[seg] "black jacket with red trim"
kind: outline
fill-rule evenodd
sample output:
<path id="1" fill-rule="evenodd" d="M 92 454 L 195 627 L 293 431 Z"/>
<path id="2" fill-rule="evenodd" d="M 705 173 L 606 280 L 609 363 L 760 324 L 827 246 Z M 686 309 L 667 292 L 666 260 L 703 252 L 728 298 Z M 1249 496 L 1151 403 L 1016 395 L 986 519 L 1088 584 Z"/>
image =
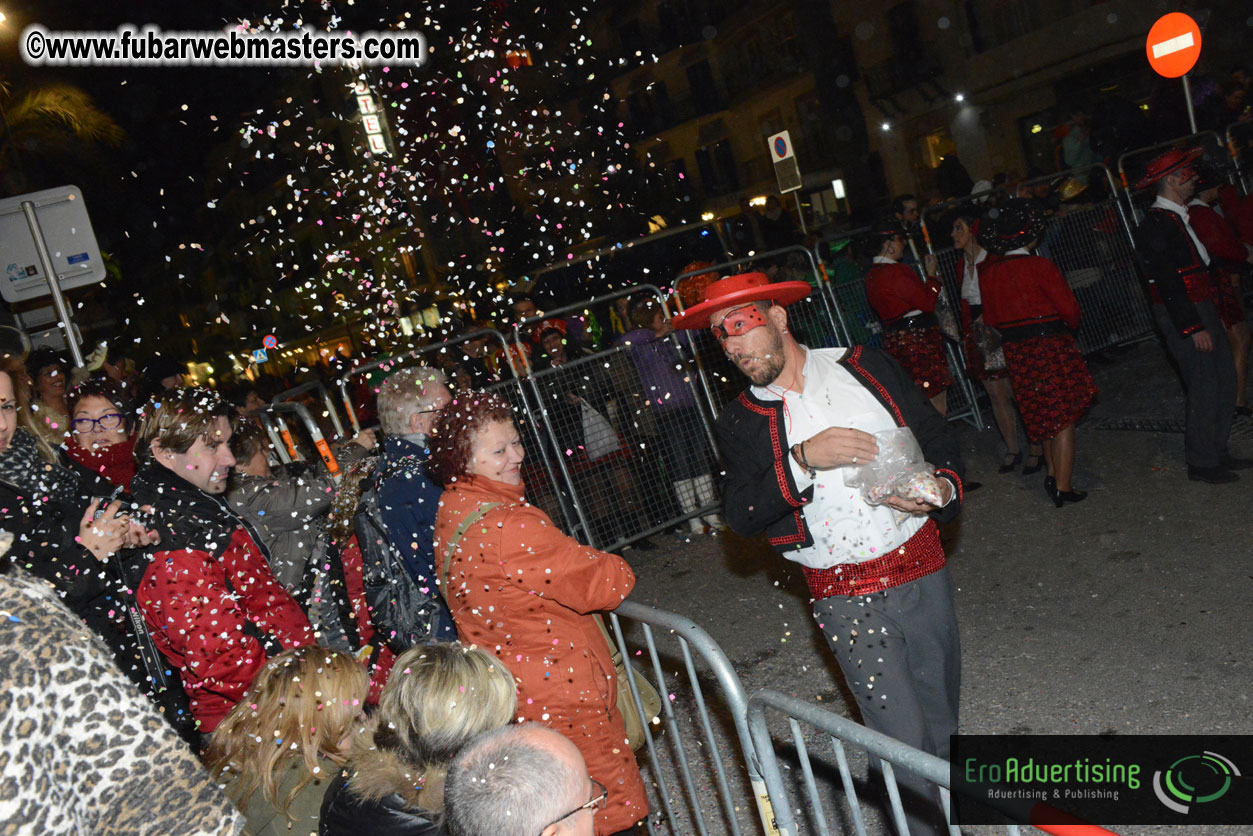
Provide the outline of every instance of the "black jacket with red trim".
<path id="1" fill-rule="evenodd" d="M 1171 210 L 1160 208 L 1150 208 L 1134 234 L 1137 256 L 1151 291 L 1165 308 L 1179 336 L 1186 337 L 1205 328 L 1195 305 L 1198 298 L 1214 299 L 1213 280 L 1180 216 Z"/>
<path id="2" fill-rule="evenodd" d="M 812 500 L 813 487 L 799 492 L 787 461 L 791 445 L 804 439 L 789 440 L 786 435 L 782 401 L 760 401 L 748 389 L 722 411 L 716 423 L 716 437 L 724 458 L 723 494 L 725 518 L 735 532 L 748 538 L 765 531 L 772 546 L 782 553 L 811 546 L 814 542 L 801 509 Z M 957 485 L 957 496 L 946 506 L 930 514 L 940 524 L 952 520 L 960 510 L 964 468 L 956 435 L 945 419 L 933 407 L 906 372 L 891 356 L 880 350 L 858 347 L 848 351 L 839 362 L 881 403 L 898 425 L 911 428 L 927 461 Z M 838 419 L 833 416 L 834 426 L 839 426 Z"/>

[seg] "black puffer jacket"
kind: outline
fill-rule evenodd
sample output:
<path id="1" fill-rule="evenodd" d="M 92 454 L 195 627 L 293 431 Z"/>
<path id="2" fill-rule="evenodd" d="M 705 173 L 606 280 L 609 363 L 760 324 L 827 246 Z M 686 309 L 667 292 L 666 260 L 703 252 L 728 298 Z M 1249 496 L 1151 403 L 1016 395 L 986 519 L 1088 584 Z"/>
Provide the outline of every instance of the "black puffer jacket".
<path id="1" fill-rule="evenodd" d="M 421 789 L 415 788 L 419 778 L 394 753 L 374 748 L 363 742 L 369 735 L 359 738 L 350 761 L 328 788 L 323 800 L 318 836 L 358 836 L 365 833 L 374 836 L 436 836 L 444 832 L 438 823 L 439 815 L 423 808 L 424 798 L 433 797 L 442 802 L 442 777 L 425 781 Z"/>

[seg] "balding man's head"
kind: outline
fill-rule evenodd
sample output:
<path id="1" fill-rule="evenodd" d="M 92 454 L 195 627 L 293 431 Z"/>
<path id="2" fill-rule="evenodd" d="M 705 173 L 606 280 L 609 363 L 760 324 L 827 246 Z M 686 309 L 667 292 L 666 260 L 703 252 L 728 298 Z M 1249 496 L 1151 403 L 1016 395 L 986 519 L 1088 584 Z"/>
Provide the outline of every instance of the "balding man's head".
<path id="1" fill-rule="evenodd" d="M 596 809 L 604 805 L 603 788 L 592 783 L 579 750 L 566 737 L 539 724 L 512 725 L 483 734 L 464 747 L 449 770 L 445 788 L 446 825 L 450 836 L 592 836 L 593 820 Z"/>

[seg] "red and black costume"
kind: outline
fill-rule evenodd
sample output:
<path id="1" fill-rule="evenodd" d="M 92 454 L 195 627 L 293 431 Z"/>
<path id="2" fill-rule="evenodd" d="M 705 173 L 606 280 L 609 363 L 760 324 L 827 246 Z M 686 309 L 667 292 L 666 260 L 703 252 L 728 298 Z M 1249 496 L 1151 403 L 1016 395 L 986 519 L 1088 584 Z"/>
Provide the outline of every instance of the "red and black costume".
<path id="1" fill-rule="evenodd" d="M 1217 289 L 1210 271 L 1208 253 L 1201 252 L 1189 231 L 1190 211 L 1159 196 L 1135 232 L 1136 252 L 1147 282 L 1154 313 L 1167 347 L 1178 364 L 1186 390 L 1185 459 L 1190 468 L 1208 469 L 1220 467 L 1228 458 L 1228 441 L 1236 400 L 1236 372 L 1224 325 L 1216 307 Z M 1206 331 L 1214 344 L 1209 352 L 1197 349 L 1192 335 Z"/>
<path id="2" fill-rule="evenodd" d="M 924 282 L 910 267 L 879 257 L 866 275 L 867 300 L 884 326 L 883 346 L 908 372 L 915 383 L 928 398 L 937 396 L 954 384 L 944 351 L 943 337 L 934 314 L 941 290 L 939 279 L 931 276 Z"/>
<path id="3" fill-rule="evenodd" d="M 1246 268 L 1248 253 L 1231 224 L 1217 211 L 1198 199 L 1188 205 L 1189 222 L 1210 257 L 1211 274 L 1215 282 L 1216 297 L 1215 303 L 1224 325 L 1230 327 L 1245 321 L 1245 313 L 1240 297 L 1240 277 Z"/>
<path id="4" fill-rule="evenodd" d="M 985 323 L 1000 331 L 1010 379 L 1029 439 L 1034 443 L 1051 439 L 1083 415 L 1095 399 L 1097 389 L 1071 331 L 1079 326 L 1081 312 L 1077 301 L 1060 270 L 1047 258 L 1014 251 L 999 259 L 983 261 L 978 268 Z"/>
<path id="5" fill-rule="evenodd" d="M 715 428 L 726 472 L 723 488 L 726 519 L 737 533 L 750 537 L 764 530 L 780 555 L 800 564 L 813 599 L 813 614 L 869 727 L 942 758 L 948 758 L 950 735 L 957 733 L 960 680 L 960 645 L 951 587 L 936 523 L 951 520 L 961 509 L 963 470 L 955 433 L 887 352 L 861 348 L 806 350 L 804 393 L 774 397 L 769 387 L 753 387 L 723 409 Z M 878 528 L 877 513 L 858 496 L 846 499 L 843 467 L 806 474 L 797 468 L 789 449 L 822 426 L 909 427 L 936 475 L 954 485 L 951 501 L 922 520 L 906 515 L 907 539 L 880 550 L 864 548 Z M 916 799 L 934 798 L 933 807 L 906 808 L 911 833 L 946 833 L 935 824 L 940 804 L 934 789 L 907 775 L 904 784 Z M 882 704 L 882 694 L 889 693 L 890 705 Z"/>

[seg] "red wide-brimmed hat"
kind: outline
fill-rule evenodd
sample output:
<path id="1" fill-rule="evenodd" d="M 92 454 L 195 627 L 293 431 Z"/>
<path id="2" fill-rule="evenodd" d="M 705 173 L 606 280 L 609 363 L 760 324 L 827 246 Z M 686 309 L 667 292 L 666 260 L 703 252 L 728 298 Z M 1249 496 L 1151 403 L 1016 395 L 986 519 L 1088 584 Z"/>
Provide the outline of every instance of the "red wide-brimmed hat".
<path id="1" fill-rule="evenodd" d="M 708 327 L 713 313 L 724 308 L 760 301 L 766 301 L 785 306 L 802 299 L 811 292 L 810 284 L 802 281 L 792 281 L 773 283 L 764 273 L 755 272 L 735 275 L 715 281 L 706 288 L 703 301 L 672 319 L 675 328 L 696 329 Z"/>
<path id="2" fill-rule="evenodd" d="M 1137 190 L 1146 188 L 1169 174 L 1196 161 L 1204 152 L 1200 149 L 1183 150 L 1179 149 L 1172 149 L 1160 155 L 1149 162 L 1142 176 L 1133 188 Z"/>

